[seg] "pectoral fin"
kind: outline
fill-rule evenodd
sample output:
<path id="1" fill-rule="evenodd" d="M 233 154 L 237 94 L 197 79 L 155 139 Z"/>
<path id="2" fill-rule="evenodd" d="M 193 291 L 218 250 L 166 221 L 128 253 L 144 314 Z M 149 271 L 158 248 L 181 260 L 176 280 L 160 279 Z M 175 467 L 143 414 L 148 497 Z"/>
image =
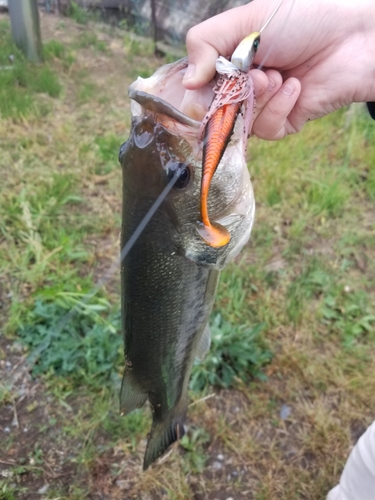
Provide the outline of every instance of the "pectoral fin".
<path id="1" fill-rule="evenodd" d="M 206 355 L 209 350 L 211 343 L 211 333 L 210 328 L 208 322 L 199 341 L 198 348 L 197 347 L 196 357 L 199 361 L 203 361 Z"/>

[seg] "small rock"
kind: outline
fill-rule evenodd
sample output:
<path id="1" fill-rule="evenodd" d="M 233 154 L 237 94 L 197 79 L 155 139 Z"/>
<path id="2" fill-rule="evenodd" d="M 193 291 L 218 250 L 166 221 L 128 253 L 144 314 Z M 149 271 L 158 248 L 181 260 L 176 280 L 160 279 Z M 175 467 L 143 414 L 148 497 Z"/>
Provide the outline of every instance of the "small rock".
<path id="1" fill-rule="evenodd" d="M 287 405 L 282 405 L 280 412 L 280 418 L 284 420 L 286 419 L 290 416 L 291 412 L 291 407 L 290 407 Z"/>
<path id="2" fill-rule="evenodd" d="M 9 427 L 5 427 L 4 429 L 4 433 L 10 433 L 10 428 Z"/>
<path id="3" fill-rule="evenodd" d="M 296 457 L 297 452 L 294 450 L 291 450 L 287 451 L 284 455 L 286 459 L 289 459 L 294 457 L 295 455 Z"/>
<path id="4" fill-rule="evenodd" d="M 42 495 L 46 493 L 49 488 L 50 485 L 48 484 L 46 484 L 38 490 L 38 494 L 41 494 Z"/>
<path id="5" fill-rule="evenodd" d="M 225 500 L 234 500 L 233 497 L 229 497 Z"/>
<path id="6" fill-rule="evenodd" d="M 3 477 L 8 478 L 14 477 L 13 476 L 13 472 L 9 470 L 3 470 L 1 471 L 0 472 L 0 473 Z"/>
<path id="7" fill-rule="evenodd" d="M 223 461 L 224 459 L 224 455 L 223 454 L 219 454 L 218 453 L 217 458 L 219 461 Z"/>
<path id="8" fill-rule="evenodd" d="M 121 490 L 126 490 L 130 489 L 130 485 L 129 481 L 125 480 L 118 480 L 117 479 L 116 484 L 120 489 Z"/>
<path id="9" fill-rule="evenodd" d="M 347 285 L 344 287 L 345 294 L 346 293 L 350 293 L 351 291 L 351 287 Z"/>
<path id="10" fill-rule="evenodd" d="M 11 350 L 12 352 L 21 353 L 22 353 L 24 349 L 23 345 L 17 342 L 16 342 L 12 345 Z"/>
<path id="11" fill-rule="evenodd" d="M 215 461 L 214 463 L 213 461 L 212 468 L 215 470 L 221 470 L 222 468 L 222 464 L 219 462 Z"/>

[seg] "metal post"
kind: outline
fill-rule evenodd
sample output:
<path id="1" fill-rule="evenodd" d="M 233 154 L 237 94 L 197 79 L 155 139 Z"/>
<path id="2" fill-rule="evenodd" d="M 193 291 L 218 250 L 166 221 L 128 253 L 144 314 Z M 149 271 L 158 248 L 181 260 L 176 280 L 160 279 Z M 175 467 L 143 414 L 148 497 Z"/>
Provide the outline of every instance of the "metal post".
<path id="1" fill-rule="evenodd" d="M 151 0 L 151 9 L 152 27 L 153 31 L 154 51 L 154 55 L 158 55 L 157 43 L 158 35 L 157 24 L 156 11 L 156 7 L 155 0 Z"/>
<path id="2" fill-rule="evenodd" d="M 38 62 L 42 61 L 42 48 L 39 19 L 39 14 L 36 0 L 9 0 L 9 6 L 8 6 L 10 15 L 13 39 L 16 44 L 25 54 L 28 60 L 34 62 Z"/>

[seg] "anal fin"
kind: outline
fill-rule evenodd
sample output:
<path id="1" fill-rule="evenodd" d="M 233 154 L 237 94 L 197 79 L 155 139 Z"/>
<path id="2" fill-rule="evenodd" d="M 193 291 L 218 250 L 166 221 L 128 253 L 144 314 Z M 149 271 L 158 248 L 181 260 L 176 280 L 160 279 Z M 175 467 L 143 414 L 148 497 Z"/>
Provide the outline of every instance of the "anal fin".
<path id="1" fill-rule="evenodd" d="M 146 401 L 148 396 L 147 393 L 141 391 L 135 382 L 132 376 L 130 371 L 125 371 L 122 382 L 121 390 L 120 395 L 120 410 L 122 415 L 127 415 L 135 409 L 142 407 Z"/>

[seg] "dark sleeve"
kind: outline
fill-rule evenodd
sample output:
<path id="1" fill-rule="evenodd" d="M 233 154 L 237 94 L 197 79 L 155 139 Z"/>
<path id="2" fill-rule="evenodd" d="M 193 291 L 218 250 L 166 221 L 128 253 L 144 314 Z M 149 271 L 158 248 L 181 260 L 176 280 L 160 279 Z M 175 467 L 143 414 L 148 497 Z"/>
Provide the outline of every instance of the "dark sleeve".
<path id="1" fill-rule="evenodd" d="M 375 121 L 375 102 L 368 102 L 367 104 L 368 110 L 370 114 L 370 115 Z"/>

